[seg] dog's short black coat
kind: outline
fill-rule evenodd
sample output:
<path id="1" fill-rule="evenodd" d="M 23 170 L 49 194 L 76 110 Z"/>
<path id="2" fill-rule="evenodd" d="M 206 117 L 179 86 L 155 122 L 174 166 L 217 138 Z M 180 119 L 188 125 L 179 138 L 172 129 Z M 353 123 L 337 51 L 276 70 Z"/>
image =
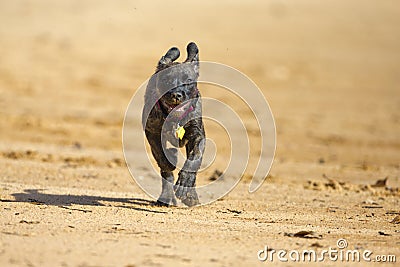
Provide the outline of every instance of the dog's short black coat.
<path id="1" fill-rule="evenodd" d="M 200 92 L 197 87 L 197 81 L 199 74 L 199 51 L 197 45 L 192 42 L 187 45 L 187 59 L 181 63 L 174 62 L 180 55 L 179 49 L 175 47 L 171 48 L 159 61 L 155 73 L 150 79 L 146 89 L 145 100 L 142 117 L 142 121 L 146 137 L 151 147 L 152 153 L 159 167 L 162 178 L 162 192 L 157 202 L 162 205 L 177 205 L 175 196 L 188 206 L 193 206 L 200 203 L 195 189 L 197 172 L 201 164 L 205 146 L 205 133 L 202 118 L 202 109 Z M 186 160 L 179 173 L 175 186 L 173 172 L 176 168 L 178 151 L 176 147 L 182 147 L 186 147 Z M 175 147 L 167 148 L 167 141 Z"/>

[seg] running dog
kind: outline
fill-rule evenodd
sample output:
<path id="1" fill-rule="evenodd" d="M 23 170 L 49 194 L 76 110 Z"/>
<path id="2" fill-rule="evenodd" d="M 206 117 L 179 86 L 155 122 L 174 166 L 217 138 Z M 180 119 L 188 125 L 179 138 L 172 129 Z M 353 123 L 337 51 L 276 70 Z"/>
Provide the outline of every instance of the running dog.
<path id="1" fill-rule="evenodd" d="M 201 164 L 205 146 L 205 133 L 202 118 L 201 96 L 197 86 L 197 81 L 199 74 L 199 51 L 197 45 L 192 42 L 187 45 L 187 59 L 181 63 L 175 62 L 180 55 L 179 49 L 175 47 L 170 48 L 166 54 L 159 60 L 155 73 L 150 79 L 146 89 L 144 106 L 142 116 L 142 122 L 146 137 L 150 145 L 152 154 L 158 164 L 162 178 L 162 191 L 157 201 L 159 205 L 177 205 L 176 197 L 188 206 L 194 206 L 199 204 L 199 199 L 195 189 L 197 172 Z M 186 150 L 186 161 L 178 174 L 178 178 L 174 186 L 173 172 L 176 168 L 178 148 L 184 146 Z M 167 148 L 167 141 L 174 147 Z"/>

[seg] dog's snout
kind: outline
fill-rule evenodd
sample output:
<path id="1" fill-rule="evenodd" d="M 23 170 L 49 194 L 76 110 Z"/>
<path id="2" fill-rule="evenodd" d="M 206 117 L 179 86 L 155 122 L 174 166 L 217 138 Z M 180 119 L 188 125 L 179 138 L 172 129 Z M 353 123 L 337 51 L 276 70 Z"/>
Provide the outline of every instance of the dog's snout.
<path id="1" fill-rule="evenodd" d="M 174 92 L 170 95 L 175 99 L 178 100 L 182 100 L 183 96 L 184 95 L 180 92 Z"/>

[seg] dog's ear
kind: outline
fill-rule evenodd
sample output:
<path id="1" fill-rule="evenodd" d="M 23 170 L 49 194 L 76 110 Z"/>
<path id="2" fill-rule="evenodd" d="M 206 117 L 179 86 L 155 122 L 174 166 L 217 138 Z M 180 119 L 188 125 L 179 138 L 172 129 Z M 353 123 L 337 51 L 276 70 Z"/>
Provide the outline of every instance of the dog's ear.
<path id="1" fill-rule="evenodd" d="M 187 45 L 187 60 L 186 58 L 185 62 L 198 62 L 199 60 L 199 51 L 197 45 L 193 42 L 192 42 Z"/>
<path id="2" fill-rule="evenodd" d="M 194 42 L 192 42 L 187 45 L 187 58 L 184 63 L 191 63 L 198 78 L 199 74 L 199 50 L 197 46 Z"/>
<path id="3" fill-rule="evenodd" d="M 165 66 L 173 62 L 180 57 L 180 52 L 178 48 L 174 47 L 171 47 L 166 54 L 162 57 L 161 58 L 158 63 L 158 68 Z"/>

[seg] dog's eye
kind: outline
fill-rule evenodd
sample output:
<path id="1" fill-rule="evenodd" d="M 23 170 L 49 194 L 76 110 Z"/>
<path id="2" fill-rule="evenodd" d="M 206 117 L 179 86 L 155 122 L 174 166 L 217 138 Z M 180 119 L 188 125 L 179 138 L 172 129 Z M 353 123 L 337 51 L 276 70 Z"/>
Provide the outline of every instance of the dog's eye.
<path id="1" fill-rule="evenodd" d="M 187 78 L 187 83 L 192 83 L 193 81 L 193 80 L 189 78 L 188 80 Z"/>

